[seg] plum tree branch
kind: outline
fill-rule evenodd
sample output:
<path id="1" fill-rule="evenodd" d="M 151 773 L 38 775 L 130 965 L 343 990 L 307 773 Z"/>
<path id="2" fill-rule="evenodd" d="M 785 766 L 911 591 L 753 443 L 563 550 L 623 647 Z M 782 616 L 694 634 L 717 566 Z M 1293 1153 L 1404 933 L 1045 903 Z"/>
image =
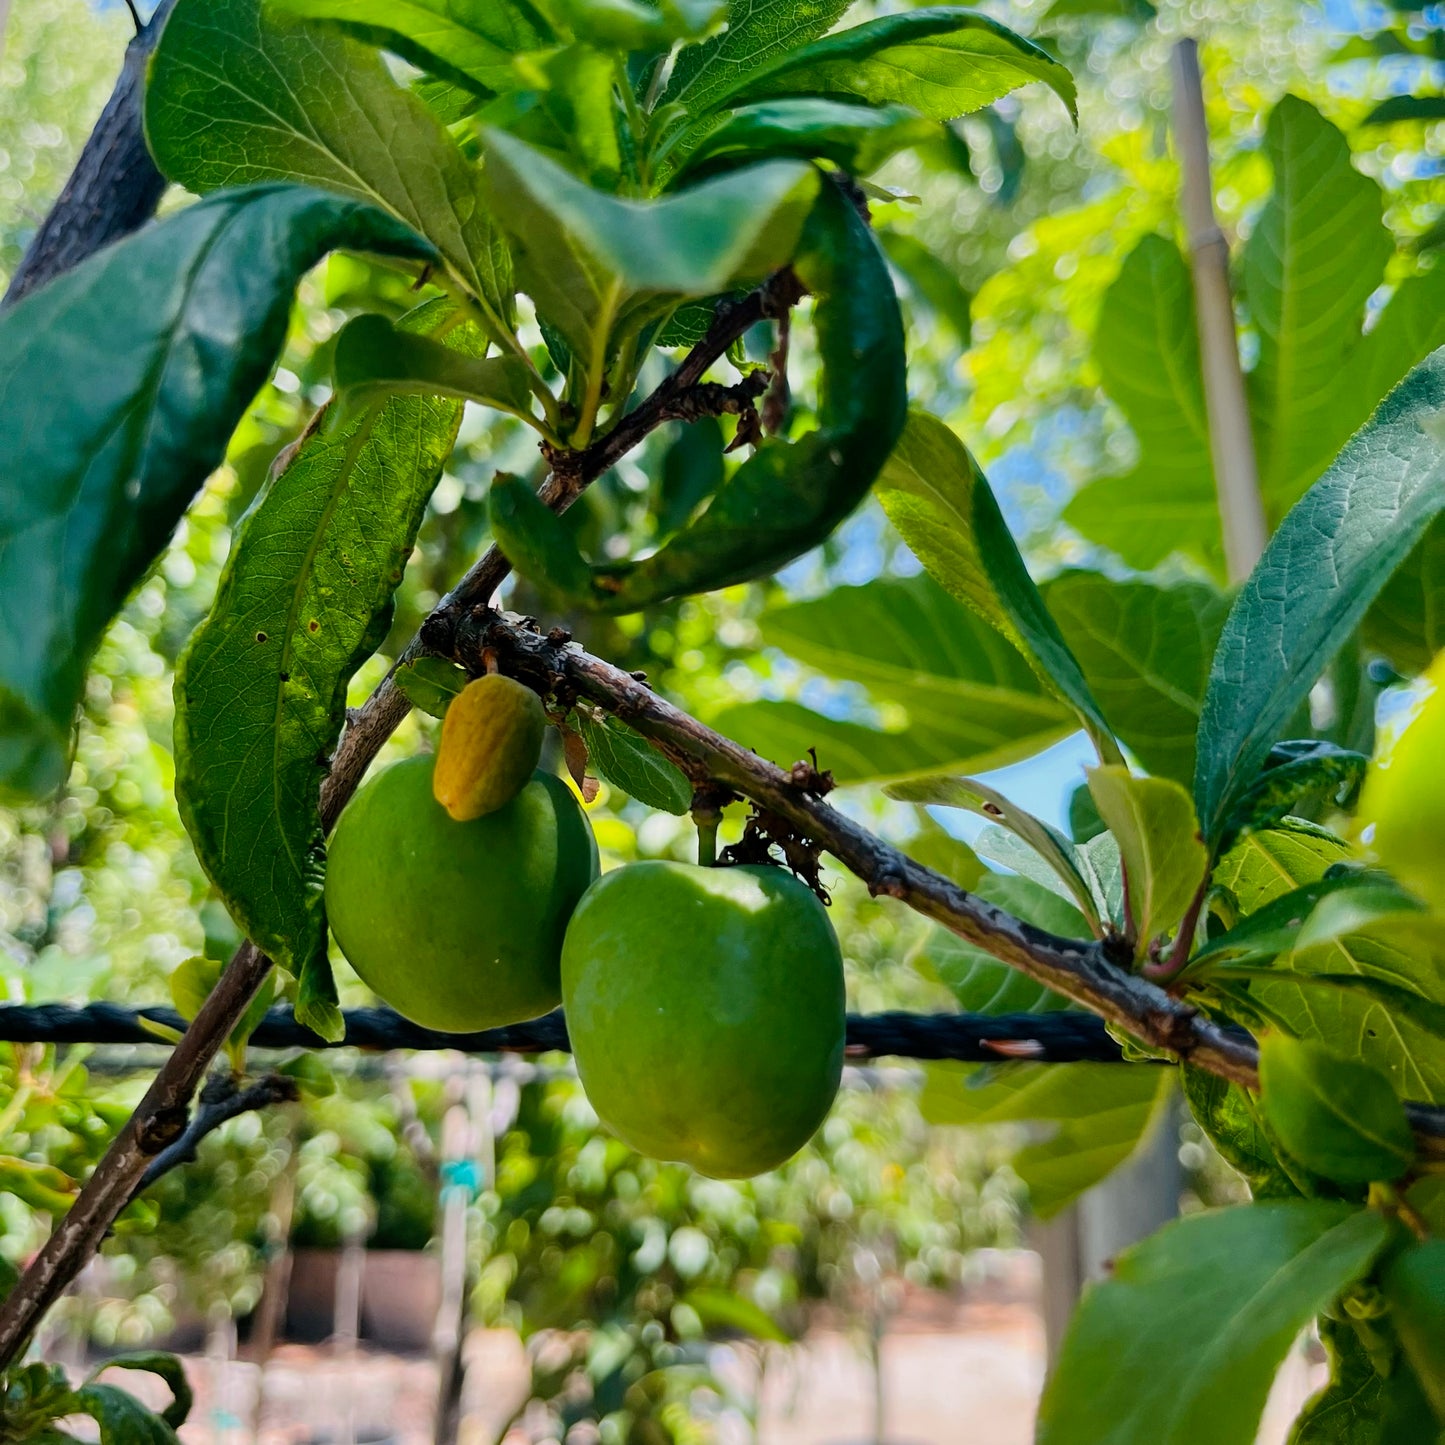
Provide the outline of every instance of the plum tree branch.
<path id="1" fill-rule="evenodd" d="M 1245 1088 L 1258 1089 L 1258 1047 L 1249 1035 L 1221 1024 L 1142 977 L 1111 963 L 1099 941 L 1063 939 L 1027 924 L 912 859 L 831 806 L 823 799 L 814 768 L 799 763 L 788 772 L 708 728 L 652 691 L 645 682 L 582 650 L 559 630 L 543 635 L 529 620 L 480 607 L 456 621 L 448 633 L 438 620 L 427 628 L 427 643 L 475 674 L 483 671 L 482 652 L 493 654 L 502 670 L 543 691 L 586 700 L 615 716 L 652 743 L 697 786 L 723 786 L 765 808 L 827 851 L 878 895 L 892 897 L 1146 1043 Z M 1445 1110 L 1410 1106 L 1422 1147 L 1435 1156 L 1445 1151 Z"/>
<path id="2" fill-rule="evenodd" d="M 189 1105 L 210 1064 L 273 965 L 249 940 L 237 950 L 208 999 L 156 1076 L 147 1093 L 0 1308 L 0 1369 L 14 1360 L 47 1311 L 101 1243 L 116 1216 L 133 1195 L 151 1160 L 185 1130 Z M 583 451 L 550 453 L 551 470 L 538 494 L 553 509 L 563 512 L 582 491 L 677 410 L 680 400 L 755 322 L 783 313 L 804 294 L 799 280 L 785 268 L 740 301 L 720 306 L 706 334 L 655 391 Z M 322 824 L 329 831 L 387 738 L 407 715 L 411 705 L 394 681 L 395 667 L 363 705 L 351 715 L 320 793 Z M 460 617 L 489 602 L 511 566 L 494 546 L 470 569 L 430 618 L 446 632 Z M 402 653 L 398 666 L 428 650 L 420 632 Z M 76 254 L 53 268 L 51 275 L 83 258 Z"/>
<path id="3" fill-rule="evenodd" d="M 121 74 L 59 198 L 41 224 L 11 279 L 0 306 L 13 304 L 30 291 L 81 262 L 106 245 L 140 228 L 154 213 L 167 184 L 150 157 L 143 134 L 144 77 L 147 63 L 175 0 L 160 0 L 147 23 L 140 27 L 127 48 Z"/>

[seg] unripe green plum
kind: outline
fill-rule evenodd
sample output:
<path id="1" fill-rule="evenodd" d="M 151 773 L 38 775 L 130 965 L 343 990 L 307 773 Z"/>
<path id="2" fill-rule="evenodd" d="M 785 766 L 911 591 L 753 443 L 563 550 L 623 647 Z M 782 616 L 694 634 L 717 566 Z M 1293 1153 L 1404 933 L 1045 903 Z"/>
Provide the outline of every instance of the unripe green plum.
<path id="1" fill-rule="evenodd" d="M 423 1027 L 464 1033 L 536 1017 L 560 1003 L 560 954 L 565 928 L 575 906 L 598 872 L 598 854 L 589 823 L 570 789 L 557 777 L 539 770 L 509 803 L 478 819 L 456 822 L 433 797 L 433 758 L 421 756 L 393 765 L 367 782 L 344 811 L 330 843 L 325 893 L 330 923 L 340 948 L 362 979 L 396 1010 Z"/>
<path id="2" fill-rule="evenodd" d="M 592 885 L 572 917 L 563 950 L 562 986 L 573 1053 L 587 1096 L 603 1122 L 631 1147 L 656 1158 L 682 1161 L 713 1177 L 748 1177 L 778 1166 L 804 1145 L 825 1118 L 840 1081 L 844 1049 L 844 984 L 840 946 L 825 911 L 813 894 L 790 874 L 769 866 L 703 867 L 651 860 L 615 870 Z"/>

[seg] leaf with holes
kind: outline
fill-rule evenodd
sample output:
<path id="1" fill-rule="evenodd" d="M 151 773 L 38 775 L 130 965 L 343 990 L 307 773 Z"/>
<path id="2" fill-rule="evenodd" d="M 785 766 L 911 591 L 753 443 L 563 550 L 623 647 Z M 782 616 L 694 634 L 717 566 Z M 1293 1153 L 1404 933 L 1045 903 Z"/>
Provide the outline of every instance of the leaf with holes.
<path id="1" fill-rule="evenodd" d="M 392 600 L 428 500 L 457 433 L 462 403 L 444 398 L 397 396 L 374 403 L 347 424 L 310 434 L 247 517 L 234 542 L 211 614 L 194 636 L 176 671 L 177 800 L 202 864 L 244 932 L 272 958 L 302 980 L 297 1016 L 325 1037 L 339 1037 L 342 1026 L 330 984 L 322 884 L 326 860 L 318 792 L 345 716 L 346 691 L 352 675 L 385 636 Z M 423 306 L 404 325 L 422 334 L 451 310 L 444 300 Z M 480 334 L 467 327 L 450 333 L 452 343 L 482 349 Z"/>

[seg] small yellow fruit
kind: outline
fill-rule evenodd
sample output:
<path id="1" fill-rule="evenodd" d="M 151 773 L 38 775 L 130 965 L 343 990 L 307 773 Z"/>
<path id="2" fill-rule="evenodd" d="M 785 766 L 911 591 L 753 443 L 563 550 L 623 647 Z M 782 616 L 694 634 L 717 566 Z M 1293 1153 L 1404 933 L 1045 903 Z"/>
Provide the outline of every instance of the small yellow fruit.
<path id="1" fill-rule="evenodd" d="M 497 673 L 471 681 L 451 703 L 445 715 L 433 779 L 434 796 L 454 820 L 465 823 L 491 813 L 510 803 L 531 778 L 539 762 L 546 723 L 543 707 L 537 694 L 519 682 Z"/>
<path id="2" fill-rule="evenodd" d="M 1443 652 L 1423 677 L 1424 697 L 1394 736 L 1383 736 L 1366 778 L 1357 813 L 1357 826 L 1365 833 L 1368 852 L 1435 909 L 1445 909 L 1445 769 L 1445 656 Z"/>

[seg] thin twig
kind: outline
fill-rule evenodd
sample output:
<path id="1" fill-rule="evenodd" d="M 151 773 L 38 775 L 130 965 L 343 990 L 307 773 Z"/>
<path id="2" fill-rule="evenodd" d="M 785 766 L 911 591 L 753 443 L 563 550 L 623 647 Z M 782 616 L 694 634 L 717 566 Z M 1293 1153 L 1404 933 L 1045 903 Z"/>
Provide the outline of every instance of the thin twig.
<path id="1" fill-rule="evenodd" d="M 293 1102 L 300 1096 L 296 1080 L 284 1075 L 270 1074 L 244 1085 L 238 1084 L 228 1071 L 220 1071 L 211 1076 L 202 1089 L 198 1105 L 183 1133 L 151 1161 L 136 1188 L 137 1195 L 172 1170 L 195 1160 L 201 1141 L 226 1122 L 245 1113 L 266 1108 L 281 1102 Z"/>

